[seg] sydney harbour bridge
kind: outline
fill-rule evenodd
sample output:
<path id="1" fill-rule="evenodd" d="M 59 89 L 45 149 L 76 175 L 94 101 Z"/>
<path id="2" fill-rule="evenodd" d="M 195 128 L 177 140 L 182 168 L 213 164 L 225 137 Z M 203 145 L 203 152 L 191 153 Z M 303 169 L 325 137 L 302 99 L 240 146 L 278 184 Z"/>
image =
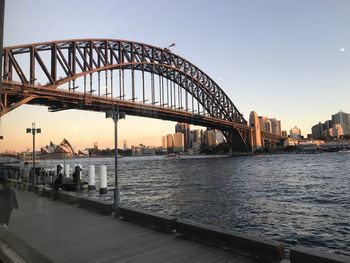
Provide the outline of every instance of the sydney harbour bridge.
<path id="1" fill-rule="evenodd" d="M 175 54 L 168 48 L 161 48 L 138 42 L 109 39 L 79 39 L 29 44 L 3 48 L 2 67 L 2 82 L 0 111 L 0 117 L 23 104 L 48 106 L 49 111 L 57 111 L 71 109 L 75 109 L 104 112 L 116 109 L 129 115 L 146 117 L 181 122 L 213 128 L 221 130 L 234 151 L 239 152 L 251 151 L 254 147 L 253 143 L 254 127 L 250 127 L 247 121 L 231 100 L 213 79 L 189 61 Z M 258 131 L 263 142 L 277 143 L 284 139 L 280 135 Z"/>

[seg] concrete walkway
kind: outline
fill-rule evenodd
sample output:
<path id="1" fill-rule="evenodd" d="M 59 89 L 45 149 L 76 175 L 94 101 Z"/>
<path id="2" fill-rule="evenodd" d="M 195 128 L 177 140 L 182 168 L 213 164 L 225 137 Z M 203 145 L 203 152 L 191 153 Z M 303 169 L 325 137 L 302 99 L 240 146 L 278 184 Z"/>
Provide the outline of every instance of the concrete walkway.
<path id="1" fill-rule="evenodd" d="M 10 231 L 47 257 L 56 262 L 184 262 L 239 262 L 243 263 L 256 261 L 223 249 L 216 248 L 182 238 L 181 236 L 161 233 L 154 230 L 107 216 L 102 215 L 80 208 L 75 205 L 70 205 L 57 201 L 52 201 L 46 197 L 42 197 L 30 192 L 17 192 L 20 209 L 13 212 L 9 227 Z"/>

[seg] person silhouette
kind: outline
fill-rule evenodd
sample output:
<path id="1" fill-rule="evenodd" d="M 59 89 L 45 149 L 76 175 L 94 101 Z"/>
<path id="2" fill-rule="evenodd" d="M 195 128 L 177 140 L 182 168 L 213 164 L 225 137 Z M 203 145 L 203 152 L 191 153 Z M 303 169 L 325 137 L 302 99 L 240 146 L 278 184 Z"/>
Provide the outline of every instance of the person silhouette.
<path id="1" fill-rule="evenodd" d="M 54 182 L 53 185 L 52 190 L 53 188 L 53 198 L 52 200 L 54 201 L 58 199 L 59 191 L 60 187 L 61 189 L 63 185 L 63 180 L 62 167 L 61 165 L 57 165 L 57 177 Z"/>
<path id="2" fill-rule="evenodd" d="M 80 175 L 82 170 L 80 166 L 78 164 L 76 167 L 75 165 L 75 170 L 73 174 L 73 183 L 75 187 L 75 189 L 77 192 L 80 191 L 81 183 Z"/>
<path id="3" fill-rule="evenodd" d="M 28 190 L 28 184 L 30 179 L 30 175 L 31 169 L 28 162 L 25 162 L 24 165 L 22 172 L 21 189 L 21 190 L 26 191 Z"/>
<path id="4" fill-rule="evenodd" d="M 0 224 L 6 229 L 7 229 L 12 211 L 19 208 L 17 199 L 15 191 L 11 188 L 11 184 L 8 180 L 7 174 L 3 172 L 0 177 L 0 188 L 1 186 L 0 193 Z"/>

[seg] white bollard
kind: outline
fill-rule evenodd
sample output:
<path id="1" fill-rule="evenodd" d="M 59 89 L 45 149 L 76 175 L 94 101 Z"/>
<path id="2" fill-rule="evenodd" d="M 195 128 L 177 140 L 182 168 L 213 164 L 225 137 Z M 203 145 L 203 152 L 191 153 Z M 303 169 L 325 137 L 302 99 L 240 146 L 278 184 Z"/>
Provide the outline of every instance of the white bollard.
<path id="1" fill-rule="evenodd" d="M 107 192 L 107 170 L 105 165 L 101 165 L 99 168 L 99 174 L 100 184 L 99 193 L 102 194 L 106 194 Z"/>
<path id="2" fill-rule="evenodd" d="M 69 178 L 70 165 L 69 164 L 65 164 L 64 169 L 64 173 L 66 178 Z"/>
<path id="3" fill-rule="evenodd" d="M 95 166 L 93 165 L 89 165 L 88 170 L 88 190 L 94 190 L 95 188 Z"/>
<path id="4" fill-rule="evenodd" d="M 83 173 L 83 166 L 81 164 L 77 165 L 81 168 L 80 177 L 81 182 L 83 183 L 83 176 L 84 178 Z"/>

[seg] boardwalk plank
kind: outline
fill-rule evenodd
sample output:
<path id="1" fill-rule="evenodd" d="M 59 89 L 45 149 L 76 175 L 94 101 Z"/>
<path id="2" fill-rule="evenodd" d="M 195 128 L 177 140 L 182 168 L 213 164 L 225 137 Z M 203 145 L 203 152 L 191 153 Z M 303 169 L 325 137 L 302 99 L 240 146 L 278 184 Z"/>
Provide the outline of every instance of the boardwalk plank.
<path id="1" fill-rule="evenodd" d="M 69 205 L 58 201 L 54 202 L 47 198 L 38 196 L 32 193 L 20 192 L 18 197 L 21 208 L 13 213 L 10 224 L 9 229 L 40 252 L 56 262 L 150 262 L 220 262 L 251 263 L 256 262 L 244 256 L 239 255 L 227 250 L 212 247 L 186 239 L 176 235 L 166 234 L 144 227 L 86 210 L 73 205 Z"/>

